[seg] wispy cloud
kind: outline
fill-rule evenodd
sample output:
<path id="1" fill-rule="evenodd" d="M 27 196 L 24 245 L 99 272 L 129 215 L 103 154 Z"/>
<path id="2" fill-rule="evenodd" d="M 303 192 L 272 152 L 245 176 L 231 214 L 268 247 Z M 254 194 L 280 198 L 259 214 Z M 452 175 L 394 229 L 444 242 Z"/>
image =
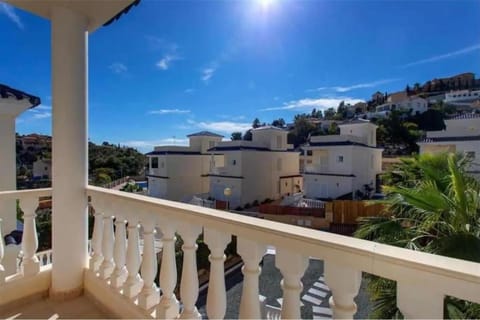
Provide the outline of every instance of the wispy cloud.
<path id="1" fill-rule="evenodd" d="M 218 64 L 217 63 L 213 63 L 208 67 L 203 69 L 202 72 L 201 80 L 206 83 L 208 83 L 218 68 Z"/>
<path id="2" fill-rule="evenodd" d="M 52 110 L 51 106 L 42 104 L 32 109 L 29 109 L 30 113 L 32 113 L 32 115 L 31 119 L 37 120 L 42 119 L 50 118 L 52 114 Z"/>
<path id="3" fill-rule="evenodd" d="M 24 25 L 20 18 L 15 11 L 14 7 L 8 4 L 4 3 L 0 3 L 0 14 L 4 14 L 6 16 L 21 29 L 23 30 L 24 29 Z"/>
<path id="4" fill-rule="evenodd" d="M 365 100 L 355 98 L 347 97 L 327 97 L 323 98 L 306 98 L 295 100 L 290 101 L 285 103 L 281 106 L 261 109 L 261 111 L 286 110 L 293 110 L 314 108 L 324 110 L 330 108 L 335 108 L 343 101 L 348 104 L 354 104 L 359 102 L 363 102 Z"/>
<path id="5" fill-rule="evenodd" d="M 192 110 L 178 109 L 160 109 L 158 110 L 152 110 L 147 113 L 150 114 L 163 115 L 170 114 L 184 114 L 192 112 L 190 111 Z"/>
<path id="6" fill-rule="evenodd" d="M 195 127 L 204 130 L 209 130 L 224 133 L 230 133 L 238 131 L 242 132 L 247 130 L 251 128 L 251 124 L 249 123 L 229 121 L 202 121 L 198 122 L 193 120 L 186 120 L 191 127 Z"/>
<path id="7" fill-rule="evenodd" d="M 230 115 L 226 115 L 222 114 L 223 115 L 218 115 L 219 118 L 226 119 L 233 121 L 239 121 L 244 120 L 247 118 L 243 115 L 235 116 Z"/>
<path id="8" fill-rule="evenodd" d="M 178 46 L 176 43 L 168 41 L 166 39 L 159 37 L 151 35 L 145 35 L 144 37 L 147 42 L 148 47 L 152 50 L 156 50 L 170 52 L 175 52 L 178 50 Z"/>
<path id="9" fill-rule="evenodd" d="M 480 50 L 480 44 L 476 44 L 459 50 L 447 53 L 434 56 L 424 59 L 408 63 L 402 66 L 401 67 L 405 68 L 418 65 L 423 64 L 431 63 L 458 56 L 462 55 L 467 54 L 474 51 Z"/>
<path id="10" fill-rule="evenodd" d="M 187 88 L 189 89 L 185 89 L 184 92 L 184 93 L 189 94 L 191 94 L 195 92 L 195 89 L 191 88 Z"/>
<path id="11" fill-rule="evenodd" d="M 125 64 L 117 62 L 113 63 L 109 66 L 110 71 L 111 69 L 113 73 L 119 74 L 127 72 L 128 70 L 127 66 Z"/>
<path id="12" fill-rule="evenodd" d="M 188 145 L 189 140 L 185 138 L 177 138 L 171 137 L 173 138 L 168 138 L 153 140 L 132 140 L 120 142 L 121 145 L 123 145 L 131 147 L 136 148 L 144 152 L 151 151 L 155 146 L 168 145 Z"/>
<path id="13" fill-rule="evenodd" d="M 355 84 L 347 86 L 339 86 L 321 87 L 314 89 L 310 89 L 306 91 L 308 92 L 317 91 L 332 90 L 339 93 L 342 93 L 358 89 L 369 88 L 373 88 L 383 84 L 385 84 L 401 80 L 402 79 L 396 78 L 392 78 L 394 79 L 384 79 L 370 82 Z"/>
<path id="14" fill-rule="evenodd" d="M 168 70 L 170 67 L 173 61 L 178 60 L 180 60 L 180 57 L 174 54 L 165 54 L 156 64 L 157 67 L 162 70 Z"/>

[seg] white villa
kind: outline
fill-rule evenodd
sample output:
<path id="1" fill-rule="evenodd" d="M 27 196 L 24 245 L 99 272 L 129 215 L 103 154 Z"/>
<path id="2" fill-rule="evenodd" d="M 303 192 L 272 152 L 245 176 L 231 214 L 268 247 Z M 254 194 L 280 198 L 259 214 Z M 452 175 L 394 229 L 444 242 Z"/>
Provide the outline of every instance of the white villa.
<path id="1" fill-rule="evenodd" d="M 358 191 L 365 193 L 365 185 L 375 191 L 377 175 L 381 173 L 382 149 L 376 147 L 376 132 L 377 126 L 367 120 L 357 119 L 339 124 L 340 135 L 315 136 L 311 137 L 310 143 L 302 148 L 304 152 L 303 156 L 304 162 L 304 192 L 307 198 L 334 199 L 341 196 Z"/>
<path id="2" fill-rule="evenodd" d="M 379 117 L 383 118 L 388 116 L 388 114 L 394 110 L 411 111 L 412 115 L 419 113 L 425 113 L 428 109 L 428 101 L 420 97 L 414 96 L 412 97 L 408 97 L 396 103 L 390 102 L 380 105 L 376 107 L 375 112 L 367 114 L 369 118 L 375 117 Z"/>
<path id="3" fill-rule="evenodd" d="M 52 188 L 18 191 L 13 183 L 15 175 L 15 163 L 8 162 L 15 158 L 15 134 L 12 117 L 0 126 L 0 159 L 7 162 L 1 165 L 0 215 L 7 224 L 17 215 L 13 205 L 17 199 L 24 214 L 21 263 L 16 273 L 11 275 L 4 271 L 5 247 L 2 234 L 0 244 L 0 318 L 45 318 L 201 319 L 196 303 L 200 294 L 196 255 L 196 241 L 201 233 L 210 251 L 210 265 L 206 312 L 209 319 L 223 319 L 228 305 L 238 303 L 227 299 L 225 279 L 225 248 L 235 235 L 237 240 L 237 250 L 243 261 L 243 277 L 238 319 L 300 319 L 303 287 L 302 280 L 310 258 L 324 261 L 321 274 L 330 293 L 328 310 L 333 318 L 352 319 L 358 309 L 354 299 L 360 290 L 363 272 L 395 280 L 397 305 L 405 318 L 443 318 L 444 298 L 448 296 L 480 303 L 480 268 L 478 263 L 450 258 L 320 231 L 197 206 L 88 185 L 88 49 L 88 36 L 104 24 L 129 17 L 123 15 L 139 2 L 131 0 L 104 1 L 6 0 L 10 4 L 51 21 L 52 124 L 53 128 Z M 240 150 L 230 152 L 240 165 L 244 160 L 252 166 L 260 166 L 256 183 L 263 178 L 261 170 L 276 173 L 286 166 L 279 154 L 289 154 L 285 134 L 271 130 L 254 132 L 255 141 L 229 145 Z M 259 301 L 260 263 L 268 247 L 275 247 L 275 264 L 281 273 L 282 307 L 274 316 L 264 312 Z M 35 216 L 40 197 L 52 196 L 52 251 L 39 253 Z M 183 239 L 182 271 L 177 295 L 176 234 Z M 162 234 L 162 258 L 159 266 L 155 249 L 155 232 Z M 268 163 L 255 162 L 248 152 L 271 154 Z M 369 125 L 364 129 L 351 125 L 342 128 L 342 134 L 365 129 L 374 138 L 374 129 Z M 89 203 L 95 209 L 92 240 L 88 238 L 89 218 Z M 363 137 L 350 141 L 374 148 L 374 140 Z M 6 98 L 19 107 L 25 100 L 9 94 Z M 292 155 L 292 175 L 298 170 L 298 156 Z M 232 168 L 234 158 L 229 158 L 224 169 Z M 348 157 L 360 157 L 352 152 L 342 159 L 349 163 Z M 155 282 L 158 270 L 160 281 Z"/>
<path id="4" fill-rule="evenodd" d="M 445 120 L 446 129 L 441 131 L 428 131 L 425 139 L 417 143 L 420 148 L 420 154 L 425 153 L 458 152 L 465 153 L 472 158 L 472 162 L 470 170 L 473 175 L 480 177 L 480 115 L 476 114 L 464 114 L 451 119 Z"/>
<path id="5" fill-rule="evenodd" d="M 209 192 L 209 180 L 208 173 L 217 166 L 223 166 L 223 155 L 206 151 L 217 145 L 222 140 L 223 136 L 206 131 L 200 132 L 188 135 L 189 141 L 189 146 L 161 146 L 155 147 L 153 151 L 147 154 L 149 161 L 149 168 L 147 176 L 148 180 L 148 195 L 154 197 L 177 201 L 181 201 L 196 194 L 203 194 Z"/>
<path id="6" fill-rule="evenodd" d="M 299 153 L 291 151 L 292 146 L 287 144 L 287 131 L 276 127 L 266 126 L 252 130 L 252 141 L 223 141 L 209 151 L 224 153 L 224 166 L 215 168 L 210 173 L 210 195 L 217 200 L 228 201 L 230 208 L 251 204 L 255 201 L 261 202 L 266 199 L 277 199 L 285 195 L 289 195 L 303 190 L 302 178 L 299 172 Z M 229 187 L 231 195 L 226 196 L 224 192 Z"/>
<path id="7" fill-rule="evenodd" d="M 36 178 L 44 178 L 44 177 L 50 180 L 52 177 L 52 166 L 51 159 L 37 159 L 33 164 L 33 177 Z"/>

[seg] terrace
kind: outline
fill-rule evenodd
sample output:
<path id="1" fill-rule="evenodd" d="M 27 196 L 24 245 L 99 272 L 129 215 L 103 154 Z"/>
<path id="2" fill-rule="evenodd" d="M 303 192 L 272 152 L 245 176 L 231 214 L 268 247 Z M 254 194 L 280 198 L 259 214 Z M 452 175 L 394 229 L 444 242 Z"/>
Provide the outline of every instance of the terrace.
<path id="1" fill-rule="evenodd" d="M 10 4 L 52 20 L 53 136 L 53 188 L 21 191 L 0 191 L 0 214 L 5 219 L 15 214 L 7 205 L 18 200 L 24 213 L 21 268 L 18 273 L 7 276 L 1 265 L 5 246 L 0 241 L 0 316 L 22 316 L 26 317 L 57 316 L 84 318 L 114 317 L 125 318 L 201 318 L 196 306 L 199 290 L 196 256 L 196 241 L 201 233 L 210 250 L 210 270 L 206 312 L 210 319 L 224 318 L 228 303 L 224 272 L 225 249 L 233 236 L 237 236 L 237 251 L 242 258 L 244 279 L 238 318 L 262 318 L 259 290 L 260 263 L 269 245 L 276 248 L 275 264 L 282 274 L 283 303 L 280 317 L 286 319 L 300 319 L 302 279 L 310 257 L 323 260 L 325 281 L 332 293 L 330 304 L 334 318 L 352 318 L 357 309 L 354 299 L 358 295 L 363 271 L 397 281 L 397 304 L 406 318 L 442 318 L 444 299 L 446 295 L 480 303 L 480 268 L 478 264 L 394 247 L 347 237 L 206 208 L 90 186 L 87 182 L 87 31 L 91 32 L 113 18 L 119 18 L 121 12 L 132 4 L 133 0 L 103 1 L 42 1 L 8 0 Z M 38 243 L 35 220 L 35 213 L 40 197 L 53 196 L 52 260 L 37 256 Z M 179 295 L 174 294 L 177 281 L 175 241 L 177 234 L 183 239 L 183 259 Z M 88 198 L 95 209 L 91 255 L 88 249 Z M 155 251 L 155 233 L 158 228 L 162 234 L 162 262 L 159 268 Z M 160 289 L 154 281 L 159 269 Z M 68 307 L 75 313 L 65 314 Z M 141 246 L 140 232 L 144 238 Z"/>

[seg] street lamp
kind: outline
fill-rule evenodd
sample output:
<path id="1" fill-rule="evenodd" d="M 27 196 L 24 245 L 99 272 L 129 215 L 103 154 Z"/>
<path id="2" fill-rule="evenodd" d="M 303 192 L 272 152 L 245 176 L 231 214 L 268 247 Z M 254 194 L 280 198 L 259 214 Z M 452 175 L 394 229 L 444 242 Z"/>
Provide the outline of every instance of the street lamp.
<path id="1" fill-rule="evenodd" d="M 229 202 L 228 198 L 230 197 L 232 192 L 230 188 L 228 187 L 226 188 L 225 188 L 223 193 L 226 198 L 227 206 L 226 204 L 226 209 L 228 212 L 229 208 Z"/>

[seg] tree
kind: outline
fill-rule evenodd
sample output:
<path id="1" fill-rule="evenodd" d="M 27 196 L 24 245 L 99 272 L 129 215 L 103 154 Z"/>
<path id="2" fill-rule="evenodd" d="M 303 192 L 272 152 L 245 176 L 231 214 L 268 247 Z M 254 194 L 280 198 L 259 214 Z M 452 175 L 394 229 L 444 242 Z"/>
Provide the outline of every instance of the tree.
<path id="1" fill-rule="evenodd" d="M 233 132 L 231 135 L 231 140 L 233 141 L 238 140 L 242 140 L 242 133 L 240 132 Z"/>
<path id="2" fill-rule="evenodd" d="M 307 142 L 308 137 L 312 135 L 317 133 L 317 129 L 315 125 L 310 121 L 308 115 L 304 114 L 300 114 L 295 116 L 294 121 L 294 127 L 291 132 L 290 139 L 293 139 L 294 146 L 298 146 Z"/>
<path id="3" fill-rule="evenodd" d="M 259 119 L 257 118 L 256 117 L 253 121 L 252 126 L 253 128 L 257 128 L 261 126 L 261 123 Z"/>
<path id="4" fill-rule="evenodd" d="M 324 118 L 327 120 L 332 120 L 335 114 L 335 112 L 334 108 L 329 108 L 324 111 Z"/>
<path id="5" fill-rule="evenodd" d="M 382 216 L 362 218 L 355 236 L 360 238 L 406 248 L 480 263 L 480 184 L 465 172 L 469 162 L 466 157 L 453 154 L 441 154 L 439 155 L 423 155 L 404 161 L 394 169 L 396 180 L 390 180 L 395 184 L 384 188 L 388 199 L 384 202 L 389 216 Z M 371 276 L 368 287 L 374 305 L 371 317 L 388 318 L 399 315 L 400 311 L 396 307 L 396 285 L 393 281 Z M 480 305 L 450 297 L 445 297 L 445 318 L 480 318 Z"/>
<path id="6" fill-rule="evenodd" d="M 337 123 L 336 122 L 332 122 L 329 127 L 328 130 L 328 134 L 331 135 L 335 135 L 340 133 L 340 130 Z"/>
<path id="7" fill-rule="evenodd" d="M 243 140 L 250 141 L 252 140 L 252 130 L 250 129 L 251 130 L 247 130 L 244 135 L 243 138 Z"/>
<path id="8" fill-rule="evenodd" d="M 283 118 L 278 118 L 280 119 L 277 119 L 272 122 L 272 126 L 278 127 L 281 128 L 285 127 L 285 122 Z"/>

